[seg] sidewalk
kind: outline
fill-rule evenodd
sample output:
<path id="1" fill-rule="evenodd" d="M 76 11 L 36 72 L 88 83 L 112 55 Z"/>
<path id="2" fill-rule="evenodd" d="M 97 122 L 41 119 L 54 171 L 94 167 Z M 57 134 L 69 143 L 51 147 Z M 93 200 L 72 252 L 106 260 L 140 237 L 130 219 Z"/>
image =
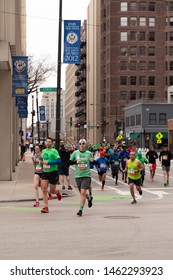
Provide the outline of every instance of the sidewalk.
<path id="1" fill-rule="evenodd" d="M 13 177 L 12 181 L 0 181 L 0 202 L 9 202 L 30 201 L 35 201 L 34 194 L 33 180 L 34 174 L 34 167 L 31 158 L 32 155 L 30 151 L 26 151 L 26 161 L 22 162 L 21 160 L 16 168 L 16 172 L 14 172 L 12 177 Z M 62 187 L 58 185 L 61 191 L 62 197 L 66 197 L 73 196 L 73 191 L 67 190 L 66 190 L 62 192 L 61 188 Z M 42 194 L 40 189 L 40 199 L 42 199 Z"/>

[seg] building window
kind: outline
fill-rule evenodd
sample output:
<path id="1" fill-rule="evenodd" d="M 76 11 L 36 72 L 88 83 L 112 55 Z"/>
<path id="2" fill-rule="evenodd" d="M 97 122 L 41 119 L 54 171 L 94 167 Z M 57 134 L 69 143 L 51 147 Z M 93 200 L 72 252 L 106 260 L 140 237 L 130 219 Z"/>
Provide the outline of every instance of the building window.
<path id="1" fill-rule="evenodd" d="M 132 41 L 136 41 L 137 39 L 137 32 L 135 31 L 131 31 L 130 34 L 130 40 Z"/>
<path id="2" fill-rule="evenodd" d="M 140 91 L 139 94 L 139 98 L 141 99 L 145 98 L 145 91 Z"/>
<path id="3" fill-rule="evenodd" d="M 127 32 L 121 32 L 120 35 L 120 40 L 123 41 L 127 41 Z"/>
<path id="4" fill-rule="evenodd" d="M 137 26 L 137 17 L 130 17 L 130 26 Z"/>
<path id="5" fill-rule="evenodd" d="M 149 61 L 148 68 L 149 71 L 155 71 L 155 62 L 153 61 Z"/>
<path id="6" fill-rule="evenodd" d="M 126 127 L 129 127 L 130 123 L 129 121 L 129 117 L 126 117 Z"/>
<path id="7" fill-rule="evenodd" d="M 150 86 L 154 86 L 155 84 L 155 77 L 153 76 L 149 76 L 148 79 L 148 85 Z"/>
<path id="8" fill-rule="evenodd" d="M 155 11 L 155 3 L 153 2 L 149 2 L 149 5 L 148 10 L 151 11 Z"/>
<path id="9" fill-rule="evenodd" d="M 156 113 L 149 113 L 149 125 L 156 125 L 157 123 L 156 117 Z"/>
<path id="10" fill-rule="evenodd" d="M 149 25 L 150 27 L 154 27 L 155 25 L 155 18 L 153 17 L 149 17 Z"/>
<path id="11" fill-rule="evenodd" d="M 151 31 L 149 33 L 149 39 L 148 37 L 149 41 L 155 41 L 155 32 Z"/>
<path id="12" fill-rule="evenodd" d="M 127 56 L 127 50 L 128 52 L 127 47 L 120 47 L 120 55 L 123 56 Z"/>
<path id="13" fill-rule="evenodd" d="M 125 61 L 121 61 L 120 64 L 120 70 L 127 70 L 127 62 Z"/>
<path id="14" fill-rule="evenodd" d="M 121 26 L 127 26 L 127 17 L 121 17 L 120 27 Z"/>
<path id="15" fill-rule="evenodd" d="M 137 62 L 135 61 L 130 61 L 130 70 L 136 70 L 137 66 Z"/>
<path id="16" fill-rule="evenodd" d="M 139 49 L 139 55 L 141 56 L 145 56 L 146 54 L 146 47 L 144 46 L 140 46 Z"/>
<path id="17" fill-rule="evenodd" d="M 139 20 L 139 25 L 142 26 L 146 26 L 146 17 L 140 17 Z"/>
<path id="18" fill-rule="evenodd" d="M 155 56 L 155 47 L 149 47 L 148 50 L 148 55 L 151 56 Z"/>
<path id="19" fill-rule="evenodd" d="M 120 85 L 127 85 L 127 77 L 125 76 L 121 76 L 120 79 Z"/>
<path id="20" fill-rule="evenodd" d="M 130 5 L 130 10 L 132 11 L 136 11 L 137 9 L 137 3 L 135 2 L 131 2 L 129 3 Z"/>
<path id="21" fill-rule="evenodd" d="M 146 69 L 146 61 L 140 61 L 139 64 L 139 70 L 141 71 L 145 71 Z"/>
<path id="22" fill-rule="evenodd" d="M 153 91 L 149 91 L 149 99 L 152 100 L 155 98 L 155 92 Z"/>
<path id="23" fill-rule="evenodd" d="M 137 114 L 136 117 L 136 125 L 141 125 L 141 114 Z"/>
<path id="24" fill-rule="evenodd" d="M 131 76 L 130 79 L 130 85 L 136 85 L 137 81 L 137 77 L 135 76 Z"/>
<path id="25" fill-rule="evenodd" d="M 159 125 L 166 125 L 167 122 L 166 117 L 166 113 L 159 113 Z"/>
<path id="26" fill-rule="evenodd" d="M 135 116 L 133 115 L 131 116 L 130 117 L 130 126 L 135 126 Z"/>
<path id="27" fill-rule="evenodd" d="M 136 56 L 137 54 L 137 47 L 132 46 L 131 48 L 130 46 L 130 56 Z"/>
<path id="28" fill-rule="evenodd" d="M 120 93 L 121 97 L 121 100 L 127 100 L 127 92 L 125 91 L 121 91 Z"/>
<path id="29" fill-rule="evenodd" d="M 140 86 L 145 85 L 146 85 L 146 77 L 144 76 L 140 76 L 139 79 L 139 84 Z"/>
<path id="30" fill-rule="evenodd" d="M 146 32 L 145 31 L 141 31 L 140 33 L 139 31 L 139 40 L 141 41 L 145 41 L 146 39 Z"/>
<path id="31" fill-rule="evenodd" d="M 121 5 L 120 10 L 123 11 L 127 11 L 128 9 L 128 3 L 126 2 L 121 2 Z"/>
<path id="32" fill-rule="evenodd" d="M 170 76 L 169 79 L 169 86 L 173 85 L 173 76 Z"/>
<path id="33" fill-rule="evenodd" d="M 136 100 L 136 91 L 130 91 L 130 100 Z"/>
<path id="34" fill-rule="evenodd" d="M 170 26 L 173 26 L 173 17 L 171 17 L 170 16 L 169 21 Z"/>
<path id="35" fill-rule="evenodd" d="M 172 0 L 169 4 L 169 11 L 173 11 L 173 3 Z"/>
<path id="36" fill-rule="evenodd" d="M 170 34 L 170 39 L 169 37 L 170 41 L 173 41 L 173 31 L 171 31 Z"/>
<path id="37" fill-rule="evenodd" d="M 173 61 L 170 61 L 170 69 L 168 70 L 173 71 Z"/>
<path id="38" fill-rule="evenodd" d="M 140 2 L 139 5 L 139 10 L 141 11 L 145 11 L 146 9 L 146 2 Z"/>
<path id="39" fill-rule="evenodd" d="M 173 53 L 173 46 L 170 46 L 169 49 L 169 55 L 171 55 L 172 57 Z"/>

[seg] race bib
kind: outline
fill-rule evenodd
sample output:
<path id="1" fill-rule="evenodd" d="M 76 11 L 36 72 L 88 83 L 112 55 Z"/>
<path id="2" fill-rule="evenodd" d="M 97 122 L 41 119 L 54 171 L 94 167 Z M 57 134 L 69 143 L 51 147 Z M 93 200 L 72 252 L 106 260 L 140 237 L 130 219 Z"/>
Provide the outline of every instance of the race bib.
<path id="1" fill-rule="evenodd" d="M 119 164 L 118 160 L 117 162 L 116 160 L 114 163 L 115 166 L 118 166 Z"/>
<path id="2" fill-rule="evenodd" d="M 134 175 L 135 174 L 135 170 L 134 169 L 130 169 L 129 172 L 129 174 Z"/>
<path id="3" fill-rule="evenodd" d="M 101 164 L 100 167 L 100 168 L 105 169 L 106 169 L 106 165 L 105 164 Z"/>
<path id="4" fill-rule="evenodd" d="M 46 170 L 50 170 L 50 165 L 43 165 L 43 169 Z"/>
<path id="5" fill-rule="evenodd" d="M 122 159 L 125 161 L 127 161 L 127 158 Z"/>
<path id="6" fill-rule="evenodd" d="M 168 156 L 167 155 L 163 155 L 163 160 L 168 160 Z"/>
<path id="7" fill-rule="evenodd" d="M 42 166 L 38 165 L 38 167 L 37 165 L 35 171 L 39 173 L 43 172 L 42 171 Z"/>
<path id="8" fill-rule="evenodd" d="M 87 164 L 78 164 L 78 169 L 83 170 L 85 170 L 87 168 Z"/>

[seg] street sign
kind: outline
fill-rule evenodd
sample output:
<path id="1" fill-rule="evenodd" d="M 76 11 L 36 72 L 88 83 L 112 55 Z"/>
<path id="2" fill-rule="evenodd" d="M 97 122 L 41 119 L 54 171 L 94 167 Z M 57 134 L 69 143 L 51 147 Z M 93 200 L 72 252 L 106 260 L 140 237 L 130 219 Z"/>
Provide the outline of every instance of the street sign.
<path id="1" fill-rule="evenodd" d="M 157 142 L 157 144 L 161 144 L 162 142 L 162 140 L 158 139 Z"/>
<path id="2" fill-rule="evenodd" d="M 120 133 L 117 138 L 119 139 L 117 140 L 122 140 L 123 137 Z"/>
<path id="3" fill-rule="evenodd" d="M 40 88 L 40 92 L 57 92 L 57 88 L 52 88 L 54 87 L 50 88 L 52 87 L 47 87 L 45 88 Z"/>
<path id="4" fill-rule="evenodd" d="M 163 138 L 163 134 L 160 132 L 159 131 L 156 135 L 156 138 L 159 140 Z"/>

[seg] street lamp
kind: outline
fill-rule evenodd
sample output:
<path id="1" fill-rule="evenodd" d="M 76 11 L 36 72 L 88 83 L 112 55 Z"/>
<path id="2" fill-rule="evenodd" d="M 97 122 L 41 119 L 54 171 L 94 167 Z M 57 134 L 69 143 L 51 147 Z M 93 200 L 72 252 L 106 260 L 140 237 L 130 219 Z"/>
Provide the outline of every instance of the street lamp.
<path id="1" fill-rule="evenodd" d="M 55 145 L 56 149 L 59 149 L 60 135 L 60 123 L 60 108 L 61 108 L 60 104 L 61 98 L 60 100 L 61 90 L 61 46 L 62 22 L 62 0 L 59 0 L 59 29 L 58 46 L 58 57 L 57 74 L 57 93 L 56 110 L 56 133 L 55 137 L 56 141 Z"/>

